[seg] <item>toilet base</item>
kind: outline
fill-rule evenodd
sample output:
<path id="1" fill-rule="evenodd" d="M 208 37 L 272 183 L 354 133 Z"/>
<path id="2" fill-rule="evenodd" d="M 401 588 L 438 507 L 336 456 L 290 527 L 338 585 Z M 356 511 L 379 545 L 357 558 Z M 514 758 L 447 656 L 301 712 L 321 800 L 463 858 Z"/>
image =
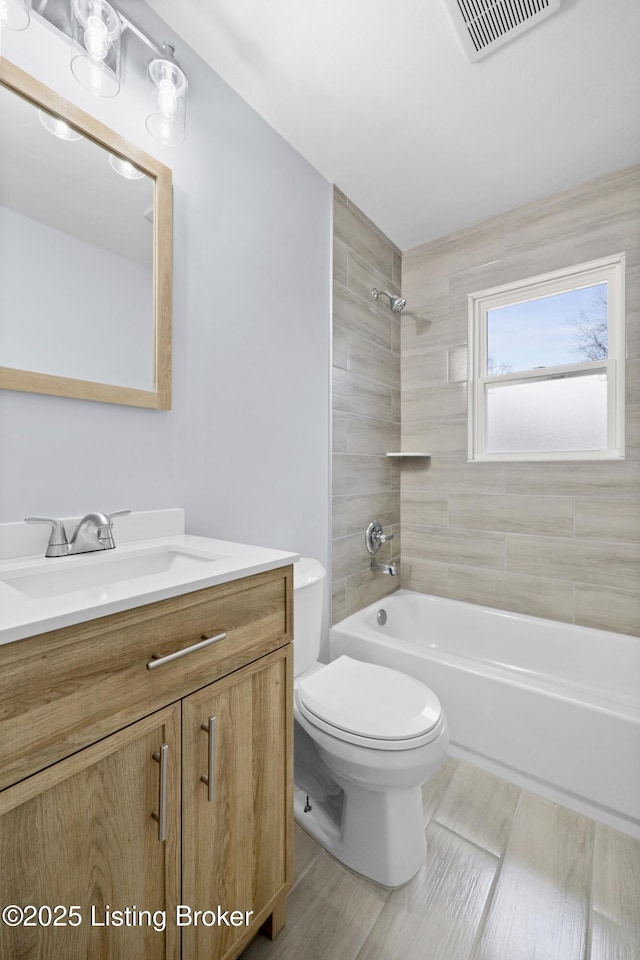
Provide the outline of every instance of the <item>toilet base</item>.
<path id="1" fill-rule="evenodd" d="M 425 861 L 427 847 L 424 828 L 421 790 L 419 786 L 400 790 L 376 790 L 364 789 L 354 784 L 343 783 L 342 795 L 326 796 L 317 802 L 309 793 L 310 810 L 305 812 L 308 792 L 296 785 L 294 797 L 294 813 L 296 822 L 334 856 L 352 870 L 386 887 L 398 887 L 409 881 L 418 871 Z"/>

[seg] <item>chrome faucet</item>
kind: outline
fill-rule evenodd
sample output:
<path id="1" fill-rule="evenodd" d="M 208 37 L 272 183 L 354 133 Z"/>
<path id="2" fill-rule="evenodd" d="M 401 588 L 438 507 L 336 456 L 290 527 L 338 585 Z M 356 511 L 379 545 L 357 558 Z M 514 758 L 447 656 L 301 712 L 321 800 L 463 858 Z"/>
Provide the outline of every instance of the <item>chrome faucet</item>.
<path id="1" fill-rule="evenodd" d="M 374 572 L 378 572 L 393 576 L 398 576 L 398 571 L 396 562 L 385 563 L 372 560 L 371 563 L 371 570 Z"/>
<path id="2" fill-rule="evenodd" d="M 127 515 L 131 513 L 130 509 L 125 509 L 106 514 L 94 512 L 84 516 L 77 525 L 71 539 L 67 540 L 66 530 L 63 523 L 55 518 L 39 517 L 25 517 L 25 523 L 49 523 L 52 529 L 45 557 L 60 557 L 115 548 L 112 519 L 117 516 Z"/>

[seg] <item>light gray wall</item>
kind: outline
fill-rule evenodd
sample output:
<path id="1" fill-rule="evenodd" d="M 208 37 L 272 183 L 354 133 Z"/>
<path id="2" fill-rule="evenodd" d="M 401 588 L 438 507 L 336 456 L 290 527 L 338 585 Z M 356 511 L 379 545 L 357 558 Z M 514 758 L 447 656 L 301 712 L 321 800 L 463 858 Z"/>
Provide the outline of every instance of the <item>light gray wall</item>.
<path id="1" fill-rule="evenodd" d="M 174 169 L 174 312 L 173 409 L 162 412 L 6 391 L 0 396 L 0 519 L 11 522 L 28 514 L 71 515 L 92 509 L 186 507 L 189 532 L 296 550 L 328 563 L 331 186 L 236 95 L 139 0 L 124 0 L 119 6 L 160 41 L 172 41 L 190 79 L 186 144 L 175 148 L 163 147 L 145 133 L 146 92 L 143 77 L 127 55 L 122 92 L 112 100 L 99 100 L 83 90 L 70 75 L 68 46 L 35 21 L 26 33 L 2 35 L 4 55 Z M 129 52 L 143 63 L 148 59 L 138 40 L 128 36 Z"/>

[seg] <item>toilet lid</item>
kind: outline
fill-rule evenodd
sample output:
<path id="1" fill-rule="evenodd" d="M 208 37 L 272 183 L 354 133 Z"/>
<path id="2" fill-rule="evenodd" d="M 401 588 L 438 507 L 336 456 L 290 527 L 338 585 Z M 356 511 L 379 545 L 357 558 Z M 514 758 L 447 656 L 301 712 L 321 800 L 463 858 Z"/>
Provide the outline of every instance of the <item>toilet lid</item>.
<path id="1" fill-rule="evenodd" d="M 441 706 L 435 694 L 420 681 L 390 668 L 354 660 L 346 655 L 341 657 L 314 673 L 301 679 L 297 687 L 297 695 L 301 706 L 321 720 L 340 730 L 363 737 L 382 740 L 404 740 L 423 736 L 438 724 L 441 714 Z"/>

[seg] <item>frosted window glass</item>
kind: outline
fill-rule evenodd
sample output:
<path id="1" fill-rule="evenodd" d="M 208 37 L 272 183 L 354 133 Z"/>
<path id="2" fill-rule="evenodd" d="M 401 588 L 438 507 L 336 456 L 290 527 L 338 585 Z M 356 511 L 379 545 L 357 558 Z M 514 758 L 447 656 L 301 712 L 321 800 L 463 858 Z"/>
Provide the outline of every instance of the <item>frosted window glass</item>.
<path id="1" fill-rule="evenodd" d="M 494 453 L 597 450 L 607 448 L 607 373 L 598 373 L 538 381 L 522 381 L 513 383 L 485 385 L 487 419 L 486 451 Z"/>

